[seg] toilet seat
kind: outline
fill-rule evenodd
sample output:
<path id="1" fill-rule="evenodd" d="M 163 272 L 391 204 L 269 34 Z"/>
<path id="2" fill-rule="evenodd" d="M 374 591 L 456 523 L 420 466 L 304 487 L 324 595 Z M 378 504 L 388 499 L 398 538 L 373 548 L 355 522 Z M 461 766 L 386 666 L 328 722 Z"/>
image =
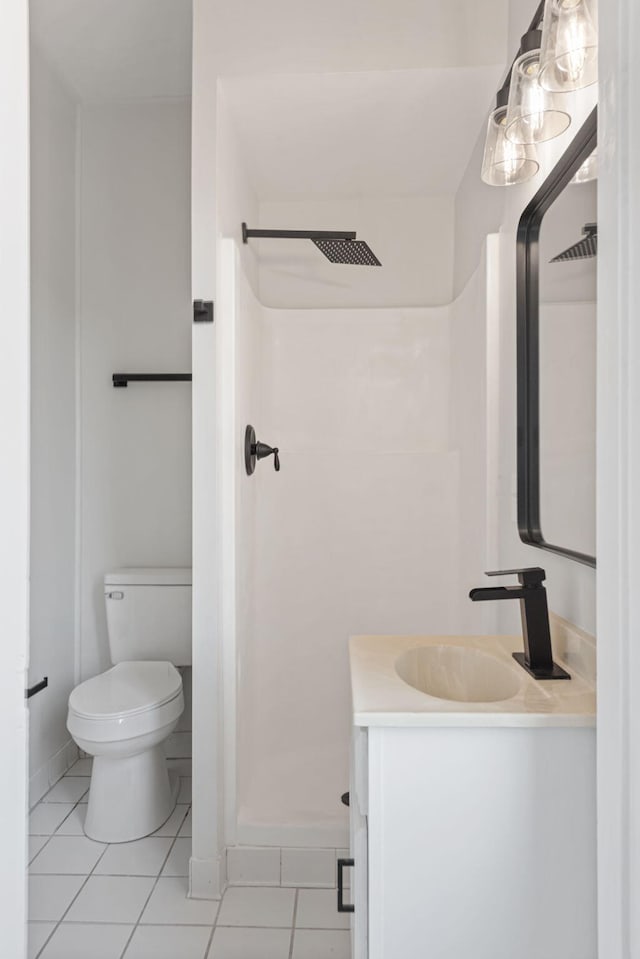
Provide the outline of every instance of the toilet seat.
<path id="1" fill-rule="evenodd" d="M 95 742 L 112 742 L 135 738 L 157 730 L 176 720 L 182 713 L 184 706 L 181 675 L 173 665 L 167 662 L 122 662 L 103 673 L 80 684 L 70 694 L 67 726 L 72 736 Z"/>
<path id="2" fill-rule="evenodd" d="M 76 715 L 92 719 L 131 715 L 160 706 L 174 698 L 182 688 L 181 676 L 172 663 L 146 661 L 142 662 L 121 662 L 103 673 L 80 684 L 70 694 L 69 705 Z"/>

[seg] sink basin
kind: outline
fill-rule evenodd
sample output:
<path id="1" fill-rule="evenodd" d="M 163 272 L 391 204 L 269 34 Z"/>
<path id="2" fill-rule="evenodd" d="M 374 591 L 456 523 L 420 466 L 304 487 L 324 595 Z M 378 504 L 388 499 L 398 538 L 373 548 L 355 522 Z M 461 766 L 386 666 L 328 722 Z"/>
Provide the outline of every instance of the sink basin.
<path id="1" fill-rule="evenodd" d="M 397 675 L 409 685 L 431 696 L 445 700 L 485 703 L 507 700 L 516 695 L 521 687 L 521 681 L 513 668 L 492 655 L 477 649 L 451 645 L 432 645 L 409 649 L 396 660 L 395 667 Z"/>

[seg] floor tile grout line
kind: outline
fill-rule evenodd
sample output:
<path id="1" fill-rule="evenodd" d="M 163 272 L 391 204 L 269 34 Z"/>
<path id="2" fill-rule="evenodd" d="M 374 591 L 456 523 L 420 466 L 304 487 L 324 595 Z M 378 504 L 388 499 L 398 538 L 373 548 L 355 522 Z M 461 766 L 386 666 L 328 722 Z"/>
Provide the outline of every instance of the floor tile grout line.
<path id="1" fill-rule="evenodd" d="M 221 897 L 216 913 L 213 924 L 211 928 L 206 947 L 204 952 L 203 959 L 210 959 L 214 934 L 217 927 L 216 924 L 216 920 L 219 913 L 220 908 L 223 896 Z"/>
<path id="2" fill-rule="evenodd" d="M 76 900 L 86 885 L 94 870 L 106 852 L 110 845 L 105 843 L 105 847 L 101 854 L 98 858 L 92 869 L 85 877 L 84 881 L 80 886 L 76 894 L 63 912 L 62 916 L 57 920 L 54 928 L 45 942 L 37 954 L 36 959 L 41 956 L 44 950 L 56 932 Z"/>
<path id="3" fill-rule="evenodd" d="M 73 813 L 77 807 L 82 803 L 82 797 L 74 802 L 71 809 L 63 819 L 49 835 L 48 840 L 58 833 L 58 831 Z M 39 806 L 43 804 L 43 799 L 41 800 L 29 811 L 29 816 L 31 816 Z M 60 804 L 52 803 L 44 803 L 47 806 L 54 806 Z M 28 832 L 28 837 L 40 835 L 42 834 L 33 834 Z"/>
<path id="4" fill-rule="evenodd" d="M 281 925 L 273 925 L 245 923 L 231 924 L 217 923 L 215 928 L 226 929 L 266 929 L 289 930 L 291 929 L 291 924 Z M 322 930 L 316 929 L 312 931 L 342 931 L 340 930 L 328 930 L 325 926 Z"/>
<path id="5" fill-rule="evenodd" d="M 116 921 L 77 919 L 77 920 L 64 920 L 64 926 L 130 926 L 134 925 L 133 921 Z M 292 928 L 290 924 L 283 925 L 247 924 L 229 925 L 213 923 L 216 929 L 248 929 L 288 931 Z M 160 928 L 175 927 L 187 928 L 192 927 L 212 928 L 212 923 L 201 921 L 197 922 L 175 922 L 165 923 L 158 921 L 147 923 L 137 923 L 137 925 Z M 296 926 L 296 931 L 329 932 L 349 932 L 349 927 L 321 926 Z M 31 924 L 38 925 L 56 923 L 56 920 L 29 920 Z M 169 877 L 173 878 L 185 878 L 183 877 Z M 141 877 L 149 879 L 153 877 Z M 207 900 L 195 900 L 201 902 Z"/>
<path id="6" fill-rule="evenodd" d="M 45 838 L 45 842 L 35 855 L 29 860 L 28 865 L 28 872 L 30 875 L 31 867 L 35 860 L 46 847 L 49 843 L 55 833 L 47 837 L 39 837 L 29 836 L 28 839 L 33 838 Z"/>
<path id="7" fill-rule="evenodd" d="M 285 925 L 265 925 L 264 923 L 259 925 L 243 923 L 231 925 L 217 924 L 215 928 L 228 929 L 269 929 L 288 930 L 292 927 L 289 924 Z M 321 926 L 295 926 L 296 931 L 331 932 L 349 932 L 349 927 Z"/>
<path id="8" fill-rule="evenodd" d="M 218 926 L 218 922 L 222 906 L 223 901 L 227 891 L 230 888 L 227 882 L 219 900 L 217 900 L 217 906 L 215 915 L 213 923 L 213 927 L 214 931 Z M 214 899 L 210 901 L 216 902 L 216 900 Z"/>
<path id="9" fill-rule="evenodd" d="M 293 955 L 294 941 L 297 917 L 297 913 L 299 894 L 299 889 L 296 888 L 295 892 L 291 931 L 289 949 L 288 959 L 292 959 Z"/>
<path id="10" fill-rule="evenodd" d="M 89 786 L 87 786 L 83 793 L 76 799 L 47 800 L 46 797 L 48 793 L 39 800 L 30 812 L 32 812 L 38 805 L 43 804 L 47 806 L 53 806 L 71 803 L 75 806 L 82 801 L 89 791 Z M 48 791 L 50 792 L 60 784 L 64 780 L 60 780 Z M 89 777 L 83 777 L 77 777 L 78 778 L 86 779 L 90 781 Z"/>
<path id="11" fill-rule="evenodd" d="M 56 922 L 53 929 L 50 931 L 49 935 L 46 939 L 37 953 L 35 959 L 42 955 L 43 952 L 46 947 L 57 929 L 59 924 L 60 923 Z"/>
<path id="12" fill-rule="evenodd" d="M 161 878 L 184 879 L 188 879 L 188 875 L 173 874 L 161 876 L 157 876 L 155 872 L 139 873 L 96 873 L 95 878 L 126 879 L 131 878 L 148 879 Z M 85 871 L 81 872 L 32 872 L 31 875 L 35 877 L 55 877 L 62 878 L 87 876 Z M 31 920 L 34 921 L 52 921 L 50 920 Z M 172 837 L 162 837 L 166 839 Z"/>
<path id="13" fill-rule="evenodd" d="M 158 884 L 160 878 L 173 849 L 178 837 L 176 834 L 172 841 L 149 893 L 144 903 L 136 921 L 124 947 L 123 951 L 121 952 L 120 959 L 125 959 L 126 953 L 137 930 L 140 924 L 141 919 Z"/>

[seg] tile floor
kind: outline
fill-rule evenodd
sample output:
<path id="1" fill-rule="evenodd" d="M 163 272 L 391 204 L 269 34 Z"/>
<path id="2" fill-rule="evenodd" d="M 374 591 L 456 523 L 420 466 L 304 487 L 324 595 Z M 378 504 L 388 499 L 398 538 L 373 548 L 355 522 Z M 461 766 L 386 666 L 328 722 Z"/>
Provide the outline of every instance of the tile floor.
<path id="1" fill-rule="evenodd" d="M 350 952 L 349 916 L 336 913 L 336 890 L 268 887 L 230 887 L 221 903 L 193 900 L 186 898 L 191 829 L 191 780 L 183 777 L 176 809 L 166 824 L 152 836 L 132 843 L 108 845 L 89 840 L 83 833 L 90 769 L 89 760 L 79 760 L 64 778 L 46 795 L 30 814 L 30 894 L 29 959 L 348 959 Z"/>

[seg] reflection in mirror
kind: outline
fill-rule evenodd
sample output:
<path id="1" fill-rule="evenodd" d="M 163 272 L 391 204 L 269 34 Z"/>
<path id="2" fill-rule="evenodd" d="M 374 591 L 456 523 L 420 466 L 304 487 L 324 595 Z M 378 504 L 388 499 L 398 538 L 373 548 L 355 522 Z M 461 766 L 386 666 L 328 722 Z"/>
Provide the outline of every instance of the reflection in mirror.
<path id="1" fill-rule="evenodd" d="M 541 223 L 539 241 L 539 387 L 540 521 L 545 541 L 591 556 L 595 555 L 596 324 L 597 186 L 594 151 L 548 209 Z"/>

